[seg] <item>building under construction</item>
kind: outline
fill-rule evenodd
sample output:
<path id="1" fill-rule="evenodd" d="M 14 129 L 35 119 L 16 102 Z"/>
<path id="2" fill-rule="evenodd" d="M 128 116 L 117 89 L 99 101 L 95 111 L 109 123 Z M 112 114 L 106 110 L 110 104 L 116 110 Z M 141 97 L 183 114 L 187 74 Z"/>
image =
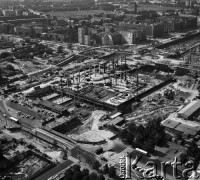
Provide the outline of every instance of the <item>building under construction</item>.
<path id="1" fill-rule="evenodd" d="M 64 115 L 68 114 L 68 111 L 66 107 L 60 105 L 47 100 L 41 100 L 37 101 L 33 101 L 35 102 L 33 104 L 39 107 L 47 109 L 51 111 L 59 114 Z"/>

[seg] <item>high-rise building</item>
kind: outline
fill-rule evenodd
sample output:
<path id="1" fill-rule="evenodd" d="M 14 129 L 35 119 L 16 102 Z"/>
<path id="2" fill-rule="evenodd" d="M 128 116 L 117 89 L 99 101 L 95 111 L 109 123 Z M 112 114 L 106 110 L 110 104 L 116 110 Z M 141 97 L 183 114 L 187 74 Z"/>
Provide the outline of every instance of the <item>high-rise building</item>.
<path id="1" fill-rule="evenodd" d="M 11 29 L 12 31 L 13 26 L 11 24 L 7 23 L 1 23 L 0 26 L 0 33 L 6 33 L 6 34 L 10 33 Z"/>
<path id="2" fill-rule="evenodd" d="M 129 30 L 120 30 L 119 32 L 122 36 L 124 40 L 127 44 L 131 44 L 138 43 L 142 41 L 146 40 L 146 34 L 144 30 L 142 29 L 131 29 Z"/>
<path id="3" fill-rule="evenodd" d="M 84 40 L 84 36 L 86 33 L 86 28 L 84 27 L 80 27 L 82 28 L 78 28 L 78 43 L 83 44 Z"/>
<path id="4" fill-rule="evenodd" d="M 81 27 L 79 28 L 78 29 L 78 43 L 83 44 L 85 44 L 85 41 L 86 39 L 88 44 L 88 39 L 90 39 L 89 36 L 87 37 L 84 36 L 86 35 L 90 35 L 89 31 L 87 27 Z"/>
<path id="5" fill-rule="evenodd" d="M 112 33 L 105 33 L 107 32 L 103 33 L 101 37 L 101 41 L 103 46 L 107 45 L 111 46 L 115 45 L 119 45 L 122 44 L 122 38 L 121 34 L 116 32 Z"/>
<path id="6" fill-rule="evenodd" d="M 144 27 L 135 27 L 131 26 L 126 27 L 125 25 L 125 27 L 121 26 L 122 27 L 118 26 L 120 27 L 114 28 L 116 32 L 119 32 L 121 34 L 123 42 L 129 44 L 133 44 L 141 42 L 145 40 L 146 40 L 146 31 Z"/>
<path id="7" fill-rule="evenodd" d="M 137 13 L 137 2 L 135 2 L 134 5 L 134 13 Z"/>
<path id="8" fill-rule="evenodd" d="M 190 0 L 186 0 L 185 3 L 186 8 L 187 7 L 190 6 Z"/>
<path id="9" fill-rule="evenodd" d="M 92 45 L 91 44 L 91 35 L 84 35 L 84 44 L 88 46 Z"/>
<path id="10" fill-rule="evenodd" d="M 17 16 L 22 16 L 23 14 L 23 10 L 21 9 L 16 9 L 15 12 Z"/>
<path id="11" fill-rule="evenodd" d="M 101 38 L 102 44 L 103 46 L 108 45 L 112 46 L 113 45 L 114 45 L 113 39 L 111 34 L 109 33 L 104 33 L 104 35 L 103 33 Z"/>

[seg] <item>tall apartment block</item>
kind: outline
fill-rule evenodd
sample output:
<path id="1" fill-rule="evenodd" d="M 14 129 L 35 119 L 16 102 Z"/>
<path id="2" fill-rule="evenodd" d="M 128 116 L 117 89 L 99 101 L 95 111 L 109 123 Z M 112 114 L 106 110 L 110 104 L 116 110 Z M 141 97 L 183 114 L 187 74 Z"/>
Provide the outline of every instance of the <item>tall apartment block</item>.
<path id="1" fill-rule="evenodd" d="M 78 42 L 81 44 L 90 45 L 90 33 L 88 28 L 86 27 L 82 27 L 78 28 Z"/>

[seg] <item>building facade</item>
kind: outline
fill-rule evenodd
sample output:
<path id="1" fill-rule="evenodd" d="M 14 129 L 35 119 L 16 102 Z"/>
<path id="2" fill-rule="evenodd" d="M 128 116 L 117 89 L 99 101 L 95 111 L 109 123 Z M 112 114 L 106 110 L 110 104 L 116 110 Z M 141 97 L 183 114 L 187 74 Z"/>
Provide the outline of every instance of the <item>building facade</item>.
<path id="1" fill-rule="evenodd" d="M 114 42 L 113 42 L 111 34 L 107 33 L 104 33 L 104 35 L 103 33 L 101 38 L 102 44 L 103 46 L 107 45 L 111 46 L 114 45 Z"/>
<path id="2" fill-rule="evenodd" d="M 86 27 L 82 27 L 78 28 L 78 43 L 88 45 L 90 44 L 91 38 L 89 29 Z"/>
<path id="3" fill-rule="evenodd" d="M 125 43 L 129 44 L 133 44 L 141 42 L 145 40 L 146 40 L 146 31 L 143 29 L 138 28 L 138 29 L 123 30 L 119 30 L 119 32 L 122 36 L 122 40 L 123 39 Z"/>
<path id="4" fill-rule="evenodd" d="M 6 9 L 2 11 L 4 16 L 8 17 L 12 16 L 16 16 L 16 12 L 14 10 Z"/>
<path id="5" fill-rule="evenodd" d="M 91 35 L 84 35 L 84 44 L 88 46 L 92 45 L 91 44 Z"/>

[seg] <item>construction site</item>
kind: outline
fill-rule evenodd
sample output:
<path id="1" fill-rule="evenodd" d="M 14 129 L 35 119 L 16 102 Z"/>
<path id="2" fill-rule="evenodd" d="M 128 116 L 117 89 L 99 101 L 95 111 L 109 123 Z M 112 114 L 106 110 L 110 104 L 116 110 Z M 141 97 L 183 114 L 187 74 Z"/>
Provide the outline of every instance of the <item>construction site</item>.
<path id="1" fill-rule="evenodd" d="M 46 58 L 50 58 L 52 66 L 48 65 L 31 69 L 26 68 L 26 76 L 12 81 L 11 85 L 1 89 L 1 95 L 3 100 L 1 101 L 2 125 L 3 133 L 12 138 L 16 137 L 17 140 L 24 139 L 24 144 L 16 148 L 24 152 L 28 151 L 26 159 L 21 159 L 12 173 L 23 172 L 21 173 L 31 177 L 39 169 L 57 163 L 62 162 L 67 157 L 70 163 L 76 159 L 87 164 L 92 164 L 96 158 L 100 161 L 102 166 L 106 164 L 115 165 L 118 163 L 118 157 L 121 153 L 126 151 L 128 145 L 120 140 L 118 136 L 119 132 L 123 131 L 132 123 L 145 126 L 157 116 L 162 117 L 162 121 L 169 119 L 163 124 L 170 132 L 169 134 L 172 139 L 176 137 L 173 133 L 176 131 L 183 133 L 180 129 L 171 127 L 169 121 L 179 121 L 179 128 L 182 126 L 190 125 L 190 121 L 186 122 L 180 118 L 178 114 L 180 110 L 198 98 L 199 94 L 198 64 L 199 50 L 199 45 L 196 40 L 191 40 L 185 41 L 185 46 L 177 44 L 168 47 L 164 49 L 155 48 L 151 50 L 149 44 L 136 47 L 135 45 L 122 47 L 116 46 L 97 48 L 89 48 L 76 45 L 73 48 L 74 52 L 66 48 L 63 53 L 69 53 L 62 56 L 55 55 L 50 55 L 40 58 L 44 60 L 43 64 L 47 61 Z M 173 145 L 169 145 L 168 151 L 172 154 L 167 156 L 167 149 L 164 156 L 155 158 L 162 160 L 168 160 L 172 159 Z M 181 54 L 179 57 L 173 58 L 165 56 L 175 48 L 180 50 Z M 9 159 L 14 150 L 5 146 L 6 159 Z M 188 116 L 193 120 L 195 125 L 198 124 L 199 113 Z M 40 155 L 29 153 L 34 149 Z M 147 49 L 147 53 L 139 53 Z M 186 47 L 193 47 L 188 49 L 183 49 Z M 35 144 L 34 148 L 29 145 Z M 26 166 L 26 169 L 19 169 Z M 176 155 L 180 154 L 179 150 Z M 39 165 L 35 164 L 40 161 Z M 100 148 L 102 152 L 99 153 Z"/>
<path id="2" fill-rule="evenodd" d="M 113 137 L 116 135 L 108 130 L 98 129 L 108 123 L 110 118 L 113 118 L 113 123 L 117 124 L 124 120 L 123 118 L 119 120 L 114 120 L 121 114 L 126 113 L 127 120 L 122 123 L 123 127 L 130 121 L 129 117 L 132 117 L 132 112 L 135 108 L 133 104 L 137 104 L 148 95 L 160 90 L 174 82 L 173 72 L 175 71 L 164 65 L 156 64 L 138 64 L 138 61 L 131 61 L 126 58 L 133 54 L 126 54 L 126 52 L 118 53 L 113 52 L 109 53 L 102 53 L 102 50 L 95 50 L 82 53 L 80 55 L 72 56 L 60 62 L 59 66 L 60 70 L 53 69 L 43 73 L 48 76 L 51 71 L 56 74 L 59 73 L 54 79 L 44 83 L 47 85 L 38 85 L 33 88 L 27 89 L 15 94 L 14 98 L 18 105 L 12 105 L 16 102 L 8 102 L 9 107 L 17 110 L 15 118 L 19 119 L 22 128 L 26 131 L 31 131 L 35 128 L 42 128 L 40 134 L 42 133 L 49 137 L 55 135 L 64 138 L 63 143 L 58 147 L 63 147 L 63 144 L 70 149 L 68 141 L 77 142 L 85 144 L 105 144 L 109 138 Z M 95 56 L 100 55 L 93 63 L 87 61 L 89 55 L 94 52 Z M 64 69 L 71 64 L 75 64 L 76 70 Z M 37 78 L 42 72 L 36 72 L 34 75 L 30 75 L 30 79 Z M 149 105 L 149 109 L 145 111 L 148 113 L 156 108 L 154 104 Z M 141 110 L 134 111 L 134 114 L 139 114 L 146 107 L 141 106 Z M 101 122 L 100 120 L 103 116 L 107 116 L 108 120 Z M 84 65 L 77 64 L 81 56 L 85 58 L 81 58 Z M 35 112 L 30 113 L 30 110 L 26 110 L 23 105 Z M 37 135 L 40 130 L 36 130 L 33 134 Z M 27 119 L 34 125 L 29 126 Z M 41 121 L 33 123 L 30 121 L 37 121 L 39 119 Z M 169 112 L 177 110 L 172 108 Z M 139 119 L 136 120 L 141 123 Z M 140 118 L 145 118 L 145 116 Z"/>

